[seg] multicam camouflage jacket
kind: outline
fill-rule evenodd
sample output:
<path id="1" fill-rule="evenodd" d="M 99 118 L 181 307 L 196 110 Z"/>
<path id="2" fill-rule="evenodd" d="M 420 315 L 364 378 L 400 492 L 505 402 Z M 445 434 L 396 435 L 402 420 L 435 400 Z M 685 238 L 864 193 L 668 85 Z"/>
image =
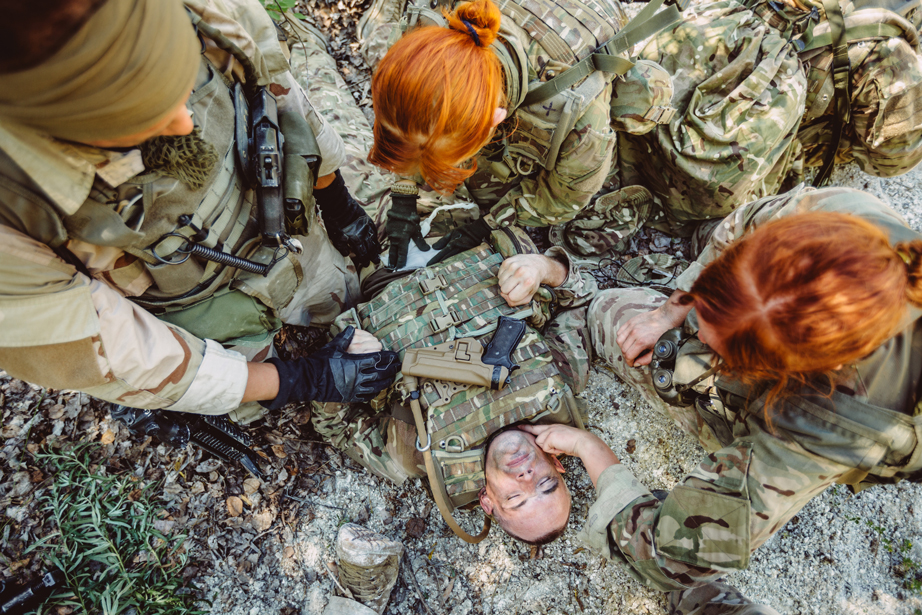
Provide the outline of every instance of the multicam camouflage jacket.
<path id="1" fill-rule="evenodd" d="M 748 389 L 723 377 L 707 379 L 695 388 L 705 396 L 686 411 L 694 415 L 699 439 L 709 455 L 661 502 L 620 463 L 605 470 L 597 481 L 598 498 L 591 508 L 581 537 L 609 558 L 624 561 L 632 574 L 648 585 L 666 591 L 693 586 L 748 565 L 750 554 L 800 511 L 807 502 L 834 483 L 848 484 L 858 489 L 877 483 L 922 479 L 922 409 L 917 394 L 922 368 L 922 310 L 911 308 L 903 330 L 861 361 L 840 370 L 831 396 L 829 381 L 809 382 L 766 409 L 764 388 Z M 687 289 L 702 267 L 713 260 L 725 247 L 762 222 L 801 211 L 840 211 L 860 216 L 887 230 L 893 243 L 920 238 L 918 233 L 908 228 L 898 214 L 869 194 L 842 188 L 816 190 L 800 188 L 780 196 L 763 199 L 739 209 L 718 226 L 697 263 L 682 276 L 679 288 Z M 693 311 L 687 325 L 695 329 Z"/>
<path id="2" fill-rule="evenodd" d="M 683 14 L 683 23 L 652 38 L 639 52 L 639 57 L 659 63 L 673 76 L 675 94 L 671 103 L 679 112 L 670 123 L 642 136 L 626 134 L 619 142 L 621 185 L 642 184 L 651 190 L 663 209 L 659 219 L 654 215 L 649 224 L 674 234 L 687 235 L 698 221 L 726 216 L 737 206 L 802 182 L 806 167 L 820 165 L 832 139 L 832 119 L 835 108 L 831 74 L 832 53 L 828 45 L 813 46 L 827 26 L 821 1 L 722 0 L 692 4 Z M 841 2 L 847 27 L 885 24 L 873 33 L 853 28 L 849 46 L 851 115 L 837 153 L 837 162 L 856 161 L 865 172 L 884 177 L 906 172 L 922 159 L 922 66 L 915 24 L 893 12 L 868 7 L 912 3 L 916 0 L 872 0 L 868 2 Z M 918 9 L 909 19 L 920 19 Z"/>
<path id="3" fill-rule="evenodd" d="M 623 132 L 642 134 L 671 119 L 675 111 L 668 105 L 673 91 L 668 74 L 653 62 L 642 61 L 616 80 L 614 74 L 595 71 L 562 92 L 533 104 L 524 102 L 527 92 L 551 80 L 579 61 L 585 58 L 622 29 L 628 21 L 618 0 L 591 0 L 577 4 L 544 0 L 529 2 L 499 0 L 495 2 L 502 12 L 499 41 L 494 44 L 504 70 L 509 117 L 497 130 L 503 137 L 482 150 L 477 160 L 477 172 L 465 182 L 469 193 L 482 208 L 489 208 L 499 225 L 550 226 L 571 220 L 602 187 L 615 161 L 616 133 Z M 418 0 L 420 7 L 409 6 L 402 27 L 432 23 L 445 24 L 429 7 L 429 0 Z M 455 2 L 442 0 L 439 4 L 447 9 Z"/>

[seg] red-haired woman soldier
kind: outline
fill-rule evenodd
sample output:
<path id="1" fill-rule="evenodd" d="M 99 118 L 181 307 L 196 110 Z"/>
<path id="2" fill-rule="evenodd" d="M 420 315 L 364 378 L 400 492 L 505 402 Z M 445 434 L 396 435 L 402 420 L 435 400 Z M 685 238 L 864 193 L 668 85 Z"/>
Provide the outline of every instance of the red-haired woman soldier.
<path id="1" fill-rule="evenodd" d="M 369 161 L 407 179 L 395 185 L 394 193 L 414 194 L 417 181 L 447 195 L 463 184 L 484 214 L 442 240 L 435 262 L 481 243 L 493 228 L 506 225 L 547 226 L 570 221 L 602 187 L 611 172 L 617 130 L 642 134 L 669 120 L 675 111 L 667 106 L 672 95 L 671 77 L 655 63 L 643 60 L 634 65 L 616 54 L 594 53 L 622 29 L 627 21 L 618 0 L 591 0 L 578 6 L 546 0 L 520 4 L 514 0 L 503 3 L 503 13 L 489 0 L 478 0 L 458 5 L 453 12 L 441 14 L 427 7 L 409 7 L 403 24 L 413 26 L 393 45 L 378 64 L 371 86 L 376 119 Z M 402 266 L 411 236 L 420 248 L 418 215 L 412 198 L 397 197 L 388 217 L 387 233 L 391 241 L 391 265 Z M 674 7 L 666 11 L 679 19 Z M 636 24 L 628 30 L 638 37 Z M 580 63 L 576 72 L 566 70 Z"/>
<path id="2" fill-rule="evenodd" d="M 748 565 L 750 554 L 833 482 L 862 487 L 905 479 L 922 481 L 922 416 L 919 389 L 922 368 L 922 238 L 893 211 L 871 195 L 851 189 L 833 188 L 822 190 L 801 189 L 745 205 L 718 225 L 696 263 L 684 274 L 677 291 L 669 298 L 647 289 L 606 290 L 595 299 L 588 313 L 594 349 L 624 380 L 638 388 L 646 399 L 699 439 L 709 454 L 662 502 L 649 492 L 597 437 L 555 428 L 529 428 L 546 451 L 579 454 L 599 492 L 582 537 L 609 557 L 622 556 L 634 573 L 662 590 L 686 590 Z M 711 588 L 674 594 L 670 604 L 681 613 L 702 613 L 689 605 L 740 599 L 729 588 Z M 687 341 L 670 360 L 663 333 L 680 326 Z M 678 398 L 668 381 L 693 385 Z M 686 405 L 668 405 L 665 397 Z"/>

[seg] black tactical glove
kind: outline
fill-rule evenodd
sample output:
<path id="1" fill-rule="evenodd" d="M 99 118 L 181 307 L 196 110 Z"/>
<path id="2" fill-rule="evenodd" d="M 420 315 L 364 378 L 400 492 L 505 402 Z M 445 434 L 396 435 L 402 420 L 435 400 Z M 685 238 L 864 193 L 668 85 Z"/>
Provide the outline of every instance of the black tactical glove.
<path id="1" fill-rule="evenodd" d="M 417 195 L 392 193 L 392 206 L 387 215 L 386 231 L 390 242 L 388 267 L 392 269 L 400 269 L 406 266 L 409 242 L 411 239 L 421 251 L 428 251 L 430 247 L 422 236 L 420 226 L 420 218 L 416 210 Z"/>
<path id="2" fill-rule="evenodd" d="M 482 218 L 455 229 L 432 246 L 439 251 L 434 257 L 429 260 L 428 265 L 436 264 L 450 257 L 480 245 L 488 238 L 492 230 L 485 220 Z"/>
<path id="3" fill-rule="evenodd" d="M 321 212 L 331 243 L 344 257 L 353 254 L 353 262 L 360 269 L 371 263 L 379 263 L 382 249 L 378 240 L 374 222 L 362 209 L 349 192 L 338 169 L 334 181 L 324 189 L 314 189 L 314 195 Z"/>
<path id="4" fill-rule="evenodd" d="M 345 352 L 354 337 L 355 327 L 349 326 L 319 351 L 308 357 L 292 361 L 284 361 L 274 358 L 267 360 L 277 368 L 279 375 L 279 392 L 276 398 L 270 401 L 259 401 L 261 405 L 272 410 L 280 408 L 289 402 L 300 401 L 339 402 L 358 402 L 371 400 L 382 390 L 392 383 L 401 366 L 397 352 L 387 351 L 362 354 L 352 354 Z"/>

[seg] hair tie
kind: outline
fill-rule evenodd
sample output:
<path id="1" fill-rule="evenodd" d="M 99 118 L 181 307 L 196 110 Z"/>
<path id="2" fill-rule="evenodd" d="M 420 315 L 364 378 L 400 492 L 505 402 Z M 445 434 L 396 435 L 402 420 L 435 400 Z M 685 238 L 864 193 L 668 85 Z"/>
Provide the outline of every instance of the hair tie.
<path id="1" fill-rule="evenodd" d="M 473 26 L 469 21 L 462 19 L 462 23 L 466 26 L 469 32 L 475 43 L 478 47 L 482 47 L 481 41 L 478 34 Z"/>

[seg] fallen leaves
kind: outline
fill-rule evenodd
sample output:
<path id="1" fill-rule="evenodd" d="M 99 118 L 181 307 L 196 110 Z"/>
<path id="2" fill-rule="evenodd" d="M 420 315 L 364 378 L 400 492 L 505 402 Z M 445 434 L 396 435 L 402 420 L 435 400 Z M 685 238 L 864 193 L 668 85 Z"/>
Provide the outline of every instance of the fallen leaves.
<path id="1" fill-rule="evenodd" d="M 253 515 L 251 522 L 253 528 L 258 532 L 263 532 L 267 530 L 271 527 L 274 520 L 274 514 L 268 509 Z"/>
<path id="2" fill-rule="evenodd" d="M 226 503 L 228 512 L 228 516 L 233 517 L 237 517 L 242 514 L 243 510 L 243 502 L 239 497 L 235 496 L 231 496 L 227 498 Z"/>
<path id="3" fill-rule="evenodd" d="M 405 528 L 408 536 L 412 538 L 421 538 L 425 533 L 428 525 L 424 519 L 417 517 L 411 517 L 406 523 Z"/>
<path id="4" fill-rule="evenodd" d="M 243 485 L 243 490 L 246 495 L 253 495 L 259 489 L 260 485 L 260 480 L 252 477 L 244 480 Z"/>
<path id="5" fill-rule="evenodd" d="M 115 433 L 108 429 L 102 434 L 100 441 L 103 445 L 107 445 L 112 444 L 115 440 Z"/>

